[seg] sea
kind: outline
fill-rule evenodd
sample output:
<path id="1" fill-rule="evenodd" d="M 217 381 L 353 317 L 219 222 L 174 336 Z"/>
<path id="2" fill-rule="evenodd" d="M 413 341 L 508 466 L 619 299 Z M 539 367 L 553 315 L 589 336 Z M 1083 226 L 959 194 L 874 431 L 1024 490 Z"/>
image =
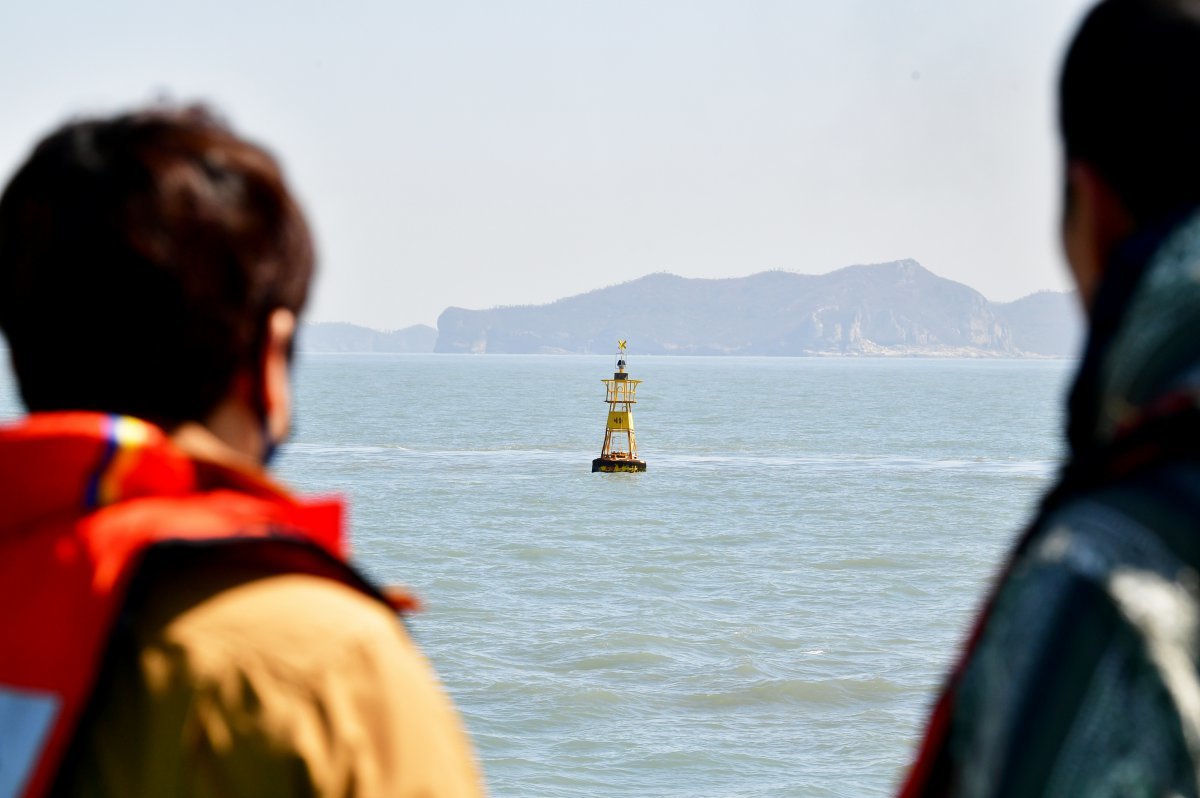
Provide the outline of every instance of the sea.
<path id="1" fill-rule="evenodd" d="M 1064 398 L 1075 363 L 1067 360 L 839 358 L 642 357 L 630 350 L 628 371 L 642 382 L 634 415 L 644 474 L 592 474 L 606 419 L 602 379 L 611 376 L 615 358 L 602 356 L 407 355 L 301 354 L 295 367 L 296 429 L 277 462 L 277 475 L 304 494 L 341 494 L 350 499 L 355 561 L 378 581 L 411 587 L 427 607 L 407 622 L 464 718 L 492 795 L 515 798 L 829 796 L 888 796 L 910 761 L 932 701 L 1005 554 L 1060 467 Z M 0 418 L 21 414 L 10 376 L 1 374 Z"/>

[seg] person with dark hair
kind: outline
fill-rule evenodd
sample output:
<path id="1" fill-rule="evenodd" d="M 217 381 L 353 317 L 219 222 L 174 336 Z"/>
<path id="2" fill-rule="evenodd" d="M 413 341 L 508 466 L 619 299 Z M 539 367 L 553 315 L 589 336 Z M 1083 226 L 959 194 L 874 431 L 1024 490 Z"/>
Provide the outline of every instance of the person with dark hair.
<path id="1" fill-rule="evenodd" d="M 472 752 L 455 711 L 394 612 L 414 602 L 374 586 L 347 563 L 339 503 L 299 500 L 268 479 L 265 466 L 291 423 L 289 372 L 293 338 L 313 272 L 314 254 L 308 228 L 275 160 L 200 107 L 156 107 L 118 117 L 71 122 L 43 139 L 0 196 L 0 320 L 28 416 L 0 431 L 0 796 L 268 795 L 477 796 L 483 792 Z"/>
<path id="2" fill-rule="evenodd" d="M 1020 538 L 933 713 L 919 754 L 900 793 L 909 796 L 1200 796 L 1200 0 L 1103 0 L 1089 12 L 1069 48 L 1060 81 L 1060 122 L 1065 154 L 1064 251 L 1089 320 L 1089 340 L 1069 398 L 1068 461 L 1033 522 Z"/>

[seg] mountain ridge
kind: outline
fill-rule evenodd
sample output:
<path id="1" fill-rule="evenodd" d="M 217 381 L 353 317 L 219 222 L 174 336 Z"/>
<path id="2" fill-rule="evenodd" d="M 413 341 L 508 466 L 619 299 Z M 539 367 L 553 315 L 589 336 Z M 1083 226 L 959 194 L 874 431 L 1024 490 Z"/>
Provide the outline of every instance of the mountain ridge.
<path id="1" fill-rule="evenodd" d="M 1074 351 L 1082 326 L 1069 294 L 1051 294 L 1058 298 L 1032 309 L 1016 303 L 992 303 L 969 286 L 937 276 L 910 259 L 886 263 L 849 266 L 818 276 L 771 270 L 740 278 L 685 278 L 661 272 L 541 305 L 523 305 L 477 310 L 449 307 L 439 316 L 436 352 L 505 353 L 573 353 L 608 352 L 617 338 L 635 339 L 642 354 L 769 355 L 878 354 L 952 354 L 1006 356 L 1063 356 Z M 1021 347 L 1013 339 L 1012 324 L 1037 326 L 1038 332 L 1016 331 Z"/>
<path id="2" fill-rule="evenodd" d="M 446 353 L 610 353 L 617 338 L 631 340 L 640 354 L 747 355 L 916 355 L 925 356 L 1062 357 L 1078 354 L 1084 324 L 1073 293 L 1039 292 L 1008 303 L 992 303 L 970 286 L 937 276 L 913 259 L 851 266 L 819 275 L 774 270 L 732 278 L 687 278 L 661 271 L 539 305 L 508 305 L 479 310 L 450 306 L 439 315 L 437 330 L 420 325 L 385 334 L 349 325 L 303 325 L 302 351 L 430 351 Z"/>

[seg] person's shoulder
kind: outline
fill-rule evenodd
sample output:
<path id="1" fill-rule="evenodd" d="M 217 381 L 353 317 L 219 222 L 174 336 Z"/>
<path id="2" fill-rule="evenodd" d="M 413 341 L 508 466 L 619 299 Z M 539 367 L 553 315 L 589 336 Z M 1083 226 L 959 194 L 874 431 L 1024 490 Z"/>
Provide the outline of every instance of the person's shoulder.
<path id="1" fill-rule="evenodd" d="M 332 580 L 300 574 L 281 574 L 225 584 L 226 574 L 216 584 L 201 582 L 191 587 L 207 596 L 158 623 L 149 615 L 143 657 L 148 663 L 158 657 L 174 666 L 161 669 L 185 683 L 165 686 L 166 694 L 197 691 L 194 700 L 209 712 L 196 728 L 238 728 L 246 751 L 269 750 L 288 752 L 283 761 L 300 760 L 319 794 L 421 794 L 471 797 L 482 793 L 474 757 L 460 721 L 433 670 L 388 606 L 356 589 Z M 155 692 L 155 667 L 143 667 L 147 689 Z M 246 789 L 261 795 L 257 776 L 246 783 Z M 188 601 L 189 596 L 172 595 L 171 601 Z M 235 769 L 236 756 L 226 762 Z"/>
<path id="2" fill-rule="evenodd" d="M 1194 527 L 1189 473 L 1173 466 L 1076 495 L 1047 513 L 999 586 L 977 643 L 963 669 L 953 734 L 967 795 L 992 795 L 996 784 L 1059 785 L 1046 794 L 1088 795 L 1120 771 L 1146 774 L 1153 784 L 1191 766 L 1180 736 L 1181 708 L 1159 668 L 1155 654 L 1168 650 L 1180 662 L 1195 662 L 1195 654 L 1177 647 L 1158 621 L 1196 616 L 1198 604 L 1181 582 L 1187 572 L 1186 553 L 1177 546 L 1176 532 Z M 1096 752 L 1112 753 L 1098 765 Z M 1042 794 L 1017 790 L 1010 794 Z"/>
<path id="3" fill-rule="evenodd" d="M 431 667 L 387 605 L 355 588 L 324 577 L 225 567 L 186 568 L 154 580 L 134 618 L 132 633 L 119 654 L 129 661 L 102 689 L 87 735 L 82 764 L 89 779 L 101 777 L 114 787 L 103 794 L 205 794 L 205 790 L 262 795 L 327 794 L 365 795 L 396 794 L 480 795 L 480 782 L 468 740 Z M 136 749 L 118 740 L 143 740 Z"/>
<path id="4" fill-rule="evenodd" d="M 1193 529 L 1200 518 L 1200 463 L 1168 462 L 1126 478 L 1075 495 L 1044 515 L 1031 542 L 1017 563 L 1018 569 L 1046 573 L 1071 573 L 1093 581 L 1107 582 L 1117 568 L 1159 573 L 1173 580 L 1183 566 L 1200 566 L 1200 549 L 1194 541 Z"/>
<path id="5" fill-rule="evenodd" d="M 332 579 L 299 573 L 257 573 L 250 568 L 203 569 L 157 582 L 136 621 L 141 645 L 155 645 L 188 654 L 188 669 L 225 668 L 234 663 L 268 668 L 278 679 L 301 678 L 328 668 L 339 658 L 416 654 L 401 624 L 387 605 L 355 588 Z"/>

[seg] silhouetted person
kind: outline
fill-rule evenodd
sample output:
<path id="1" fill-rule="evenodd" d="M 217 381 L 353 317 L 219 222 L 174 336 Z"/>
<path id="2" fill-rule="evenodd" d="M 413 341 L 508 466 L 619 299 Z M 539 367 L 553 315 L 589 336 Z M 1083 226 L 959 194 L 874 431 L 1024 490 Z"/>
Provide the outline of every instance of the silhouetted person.
<path id="1" fill-rule="evenodd" d="M 1030 528 L 1021 538 L 931 721 L 904 796 L 1196 796 L 1200 790 L 1200 295 L 1200 0 L 1105 0 L 1091 10 L 1070 47 L 1060 78 L 1060 118 L 1065 157 L 1064 250 L 1089 318 L 1090 334 L 1069 403 L 1069 461 Z"/>
<path id="2" fill-rule="evenodd" d="M 42 141 L 0 197 L 0 322 L 29 416 L 0 430 L 0 796 L 253 796 L 272 795 L 477 796 L 481 789 L 472 753 L 455 712 L 382 593 L 346 564 L 339 504 L 298 500 L 268 478 L 264 466 L 290 422 L 289 367 L 297 316 L 305 302 L 315 259 L 307 226 L 272 157 L 197 108 L 156 108 L 123 116 L 70 123 Z"/>

